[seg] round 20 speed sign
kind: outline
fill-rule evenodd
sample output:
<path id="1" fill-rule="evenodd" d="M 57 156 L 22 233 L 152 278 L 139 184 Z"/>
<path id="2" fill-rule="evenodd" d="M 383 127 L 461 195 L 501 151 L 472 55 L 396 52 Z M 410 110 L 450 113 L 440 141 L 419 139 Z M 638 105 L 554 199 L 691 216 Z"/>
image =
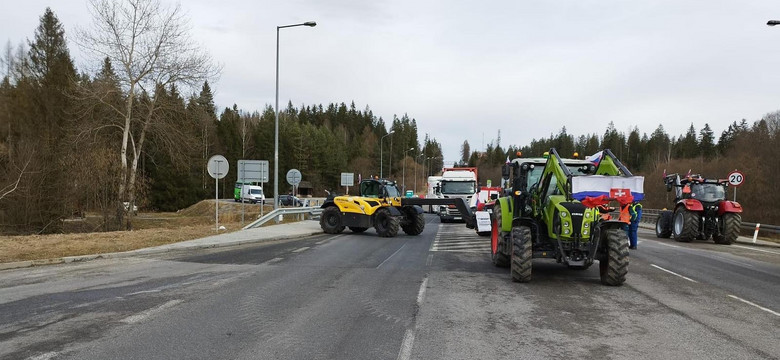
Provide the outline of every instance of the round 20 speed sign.
<path id="1" fill-rule="evenodd" d="M 744 174 L 741 172 L 736 170 L 731 172 L 728 175 L 728 181 L 731 186 L 737 187 L 744 183 L 745 178 Z"/>

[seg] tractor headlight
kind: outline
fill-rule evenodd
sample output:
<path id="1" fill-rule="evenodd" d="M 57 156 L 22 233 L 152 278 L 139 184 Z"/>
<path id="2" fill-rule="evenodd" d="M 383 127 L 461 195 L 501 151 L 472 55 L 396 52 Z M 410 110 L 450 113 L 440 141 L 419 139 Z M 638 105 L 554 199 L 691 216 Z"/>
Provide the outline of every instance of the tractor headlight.
<path id="1" fill-rule="evenodd" d="M 566 218 L 568 216 L 566 212 L 561 212 L 560 216 L 563 218 Z"/>
<path id="2" fill-rule="evenodd" d="M 588 235 L 589 233 L 590 232 L 586 229 L 584 230 L 583 231 L 583 235 Z"/>
<path id="3" fill-rule="evenodd" d="M 585 212 L 585 216 L 586 218 L 590 218 L 591 217 L 591 213 L 589 212 Z"/>
<path id="4" fill-rule="evenodd" d="M 584 228 L 589 228 L 589 224 L 591 223 L 585 223 L 583 224 Z"/>
<path id="5" fill-rule="evenodd" d="M 564 223 L 563 221 L 563 226 L 568 228 L 569 227 L 569 223 L 570 222 L 566 221 Z"/>
<path id="6" fill-rule="evenodd" d="M 564 234 L 568 235 L 570 232 L 570 230 L 569 229 L 565 229 L 564 232 Z"/>

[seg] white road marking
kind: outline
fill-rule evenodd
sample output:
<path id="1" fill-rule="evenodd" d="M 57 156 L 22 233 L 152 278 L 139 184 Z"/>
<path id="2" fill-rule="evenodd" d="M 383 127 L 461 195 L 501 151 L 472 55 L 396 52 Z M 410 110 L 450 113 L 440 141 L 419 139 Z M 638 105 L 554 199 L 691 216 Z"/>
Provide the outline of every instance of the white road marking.
<path id="1" fill-rule="evenodd" d="M 490 241 L 486 238 L 478 237 L 474 230 L 466 228 L 465 226 L 452 225 L 446 226 L 440 224 L 438 231 L 430 248 L 429 251 L 463 252 L 470 253 L 490 253 Z"/>
<path id="2" fill-rule="evenodd" d="M 776 254 L 780 255 L 780 252 L 770 251 L 769 250 L 757 249 L 749 247 L 737 245 L 732 245 L 732 247 L 734 247 L 751 250 L 756 251 L 764 252 L 769 253 Z"/>
<path id="3" fill-rule="evenodd" d="M 676 248 L 682 248 L 679 246 L 668 244 L 661 242 L 654 242 L 657 244 L 669 247 Z"/>
<path id="4" fill-rule="evenodd" d="M 311 247 L 304 247 L 291 251 L 294 253 L 296 253 L 304 251 L 310 248 Z"/>
<path id="5" fill-rule="evenodd" d="M 281 257 L 278 257 L 271 259 L 265 262 L 266 264 L 275 263 L 283 260 L 285 259 Z"/>
<path id="6" fill-rule="evenodd" d="M 396 360 L 407 360 L 411 358 L 411 352 L 412 352 L 415 335 L 414 332 L 416 325 L 414 324 L 405 331 L 405 332 L 403 341 Z M 417 301 L 417 309 L 421 308 L 424 298 L 427 286 L 428 277 L 426 276 L 423 281 L 418 292 Z"/>
<path id="7" fill-rule="evenodd" d="M 314 244 L 318 245 L 321 245 L 327 242 L 338 238 L 343 236 L 345 235 L 342 234 L 338 235 L 319 241 Z"/>
<path id="8" fill-rule="evenodd" d="M 692 279 L 674 272 L 663 268 L 654 264 L 651 264 L 651 266 L 671 274 L 682 278 L 689 281 L 696 283 L 698 283 L 698 282 Z"/>
<path id="9" fill-rule="evenodd" d="M 730 297 L 750 305 L 762 310 L 770 313 L 776 316 L 780 316 L 780 313 L 774 311 L 756 304 L 733 295 L 727 295 Z"/>
<path id="10" fill-rule="evenodd" d="M 148 290 L 135 292 L 127 294 L 126 296 L 139 295 L 137 294 L 153 293 L 162 291 L 159 289 L 154 289 L 152 290 Z"/>
<path id="11" fill-rule="evenodd" d="M 430 254 L 429 254 L 426 262 L 426 266 L 430 266 L 431 265 L 434 254 L 432 253 Z"/>
<path id="12" fill-rule="evenodd" d="M 57 352 L 49 352 L 47 353 L 41 354 L 39 355 L 27 358 L 27 360 L 48 360 L 53 358 L 59 355 Z"/>
<path id="13" fill-rule="evenodd" d="M 377 269 L 381 267 L 382 265 L 399 252 L 405 247 L 406 243 L 403 244 L 403 245 L 392 254 L 376 267 Z"/>
<path id="14" fill-rule="evenodd" d="M 152 316 L 153 315 L 166 309 L 177 305 L 183 302 L 183 300 L 178 299 L 167 302 L 157 307 L 149 309 L 140 313 L 126 317 L 120 321 L 128 324 L 132 324 L 140 322 Z"/>

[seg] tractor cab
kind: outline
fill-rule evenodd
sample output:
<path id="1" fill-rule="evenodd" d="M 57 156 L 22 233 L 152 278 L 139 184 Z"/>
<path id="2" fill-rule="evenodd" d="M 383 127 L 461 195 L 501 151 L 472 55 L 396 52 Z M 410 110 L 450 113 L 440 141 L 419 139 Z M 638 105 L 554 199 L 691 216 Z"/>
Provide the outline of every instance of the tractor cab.
<path id="1" fill-rule="evenodd" d="M 380 180 L 368 179 L 360 182 L 360 192 L 361 196 L 371 198 L 394 198 L 401 197 L 401 194 L 395 182 L 383 179 Z"/>

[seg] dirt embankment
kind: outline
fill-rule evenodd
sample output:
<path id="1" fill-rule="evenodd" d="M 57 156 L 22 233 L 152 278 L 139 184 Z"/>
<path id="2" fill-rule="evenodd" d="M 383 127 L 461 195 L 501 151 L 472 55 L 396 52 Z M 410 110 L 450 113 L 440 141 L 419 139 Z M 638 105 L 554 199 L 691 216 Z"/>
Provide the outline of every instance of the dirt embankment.
<path id="1" fill-rule="evenodd" d="M 47 259 L 70 256 L 127 251 L 200 238 L 216 234 L 214 213 L 215 209 L 214 200 L 206 200 L 174 213 L 140 213 L 133 220 L 134 231 L 84 232 L 57 234 L 17 236 L 0 236 L 0 262 L 8 262 Z M 226 228 L 219 233 L 241 230 L 241 203 L 219 202 L 219 224 Z M 100 216 L 88 214 L 85 219 L 68 220 L 66 227 L 72 229 L 100 229 Z M 260 213 L 260 205 L 244 204 L 244 225 L 257 218 Z M 264 213 L 271 211 L 273 206 L 265 205 Z"/>

